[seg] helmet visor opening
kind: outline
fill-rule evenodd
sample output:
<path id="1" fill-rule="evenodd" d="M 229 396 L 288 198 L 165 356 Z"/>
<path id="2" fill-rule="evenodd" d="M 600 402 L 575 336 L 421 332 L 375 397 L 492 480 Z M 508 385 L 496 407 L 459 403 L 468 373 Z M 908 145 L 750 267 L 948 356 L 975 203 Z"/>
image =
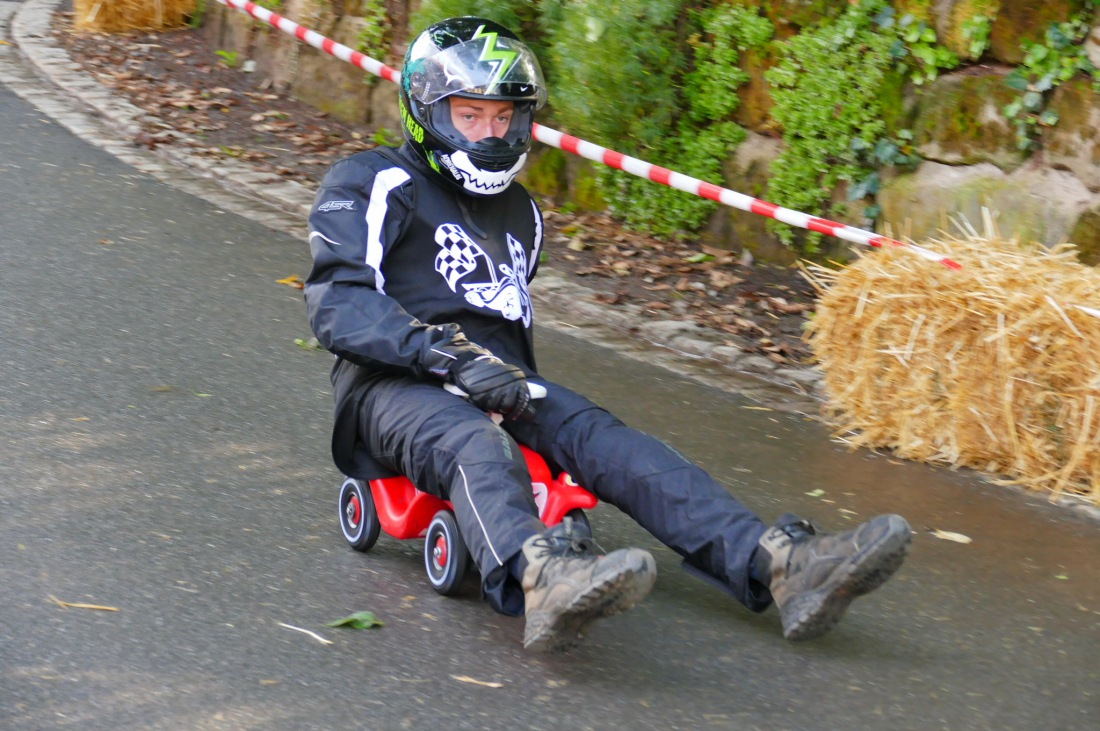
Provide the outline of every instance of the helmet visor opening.
<path id="1" fill-rule="evenodd" d="M 455 93 L 483 96 L 490 98 L 534 102 L 534 109 L 541 108 L 547 100 L 546 86 L 538 61 L 528 48 L 517 40 L 500 37 L 495 33 L 486 33 L 470 40 L 450 47 L 432 55 L 410 63 L 402 72 L 409 75 L 407 86 L 408 94 L 422 103 L 430 105 Z"/>
<path id="2" fill-rule="evenodd" d="M 455 148 L 467 151 L 471 156 L 487 161 L 498 159 L 503 162 L 525 152 L 529 149 L 532 138 L 532 128 L 535 112 L 535 102 L 521 101 L 515 103 L 509 126 L 502 137 L 487 137 L 472 143 L 455 125 L 452 116 L 451 105 L 457 97 L 451 96 L 429 107 L 430 125 L 434 133 Z"/>

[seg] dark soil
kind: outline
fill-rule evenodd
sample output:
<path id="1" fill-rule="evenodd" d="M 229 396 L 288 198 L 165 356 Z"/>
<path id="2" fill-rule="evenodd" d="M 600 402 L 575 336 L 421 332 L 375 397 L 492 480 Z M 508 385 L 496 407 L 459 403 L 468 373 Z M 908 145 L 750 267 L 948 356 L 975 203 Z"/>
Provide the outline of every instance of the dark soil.
<path id="1" fill-rule="evenodd" d="M 197 30 L 121 35 L 82 34 L 72 31 L 70 13 L 57 14 L 53 33 L 87 72 L 157 119 L 134 142 L 152 148 L 162 145 L 187 145 L 193 154 L 218 158 L 233 158 L 309 186 L 317 184 L 329 166 L 338 159 L 385 142 L 374 128 L 344 123 L 271 88 L 270 81 L 260 74 L 244 72 L 234 59 L 225 57 Z M 571 214 L 543 201 L 546 218 L 546 266 L 580 279 L 605 305 L 640 304 L 646 316 L 694 321 L 731 336 L 729 344 L 783 363 L 805 363 L 811 352 L 800 336 L 815 305 L 814 291 L 797 269 L 754 264 L 736 250 L 705 249 L 695 244 L 656 239 L 627 229 L 604 214 Z"/>

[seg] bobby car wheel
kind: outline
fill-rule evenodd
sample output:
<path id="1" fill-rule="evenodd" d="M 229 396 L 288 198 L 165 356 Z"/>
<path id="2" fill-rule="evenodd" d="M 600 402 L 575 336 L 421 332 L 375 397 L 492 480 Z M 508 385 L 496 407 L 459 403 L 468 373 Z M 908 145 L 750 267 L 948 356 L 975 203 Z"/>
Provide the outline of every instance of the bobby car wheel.
<path id="1" fill-rule="evenodd" d="M 435 515 L 427 531 L 424 547 L 425 566 L 429 580 L 435 591 L 444 596 L 451 596 L 458 592 L 470 561 L 469 551 L 459 531 L 453 514 L 447 510 L 441 510 Z"/>
<path id="2" fill-rule="evenodd" d="M 349 477 L 345 479 L 340 489 L 339 508 L 341 529 L 346 540 L 353 549 L 360 551 L 368 551 L 375 543 L 380 536 L 381 528 L 377 512 L 369 486 L 363 481 Z"/>

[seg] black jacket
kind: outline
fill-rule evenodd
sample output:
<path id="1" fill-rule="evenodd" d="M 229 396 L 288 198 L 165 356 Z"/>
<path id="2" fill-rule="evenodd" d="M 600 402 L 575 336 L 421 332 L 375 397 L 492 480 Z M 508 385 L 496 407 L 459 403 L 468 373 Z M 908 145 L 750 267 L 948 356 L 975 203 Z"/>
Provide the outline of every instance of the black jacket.
<path id="1" fill-rule="evenodd" d="M 439 333 L 438 325 L 457 323 L 468 339 L 533 375 L 536 369 L 532 340 L 532 306 L 527 287 L 537 269 L 542 240 L 542 217 L 535 202 L 522 186 L 514 183 L 498 196 L 470 197 L 438 178 L 406 144 L 399 149 L 379 148 L 338 161 L 326 174 L 309 216 L 309 238 L 314 265 L 304 288 L 310 323 L 319 342 L 338 357 L 332 373 L 336 403 L 333 448 L 334 461 L 345 474 L 366 479 L 379 475 L 378 465 L 365 452 L 363 435 L 358 434 L 357 406 L 362 395 L 380 376 L 399 375 L 421 380 L 438 380 L 426 369 L 423 356 Z"/>

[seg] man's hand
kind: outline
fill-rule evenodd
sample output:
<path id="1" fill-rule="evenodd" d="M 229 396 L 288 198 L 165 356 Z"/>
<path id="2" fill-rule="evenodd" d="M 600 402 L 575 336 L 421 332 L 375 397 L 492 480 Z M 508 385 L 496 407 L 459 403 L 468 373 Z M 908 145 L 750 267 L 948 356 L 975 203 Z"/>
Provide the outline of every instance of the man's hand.
<path id="1" fill-rule="evenodd" d="M 419 366 L 430 376 L 446 381 L 453 380 L 453 374 L 462 364 L 482 356 L 492 356 L 491 352 L 468 340 L 457 324 L 446 324 L 430 328 L 422 345 Z"/>
<path id="2" fill-rule="evenodd" d="M 467 393 L 470 401 L 484 411 L 499 413 L 508 420 L 531 418 L 534 414 L 530 393 L 525 375 L 520 368 L 506 363 L 491 355 L 483 355 L 456 365 L 451 375 L 455 384 Z"/>

